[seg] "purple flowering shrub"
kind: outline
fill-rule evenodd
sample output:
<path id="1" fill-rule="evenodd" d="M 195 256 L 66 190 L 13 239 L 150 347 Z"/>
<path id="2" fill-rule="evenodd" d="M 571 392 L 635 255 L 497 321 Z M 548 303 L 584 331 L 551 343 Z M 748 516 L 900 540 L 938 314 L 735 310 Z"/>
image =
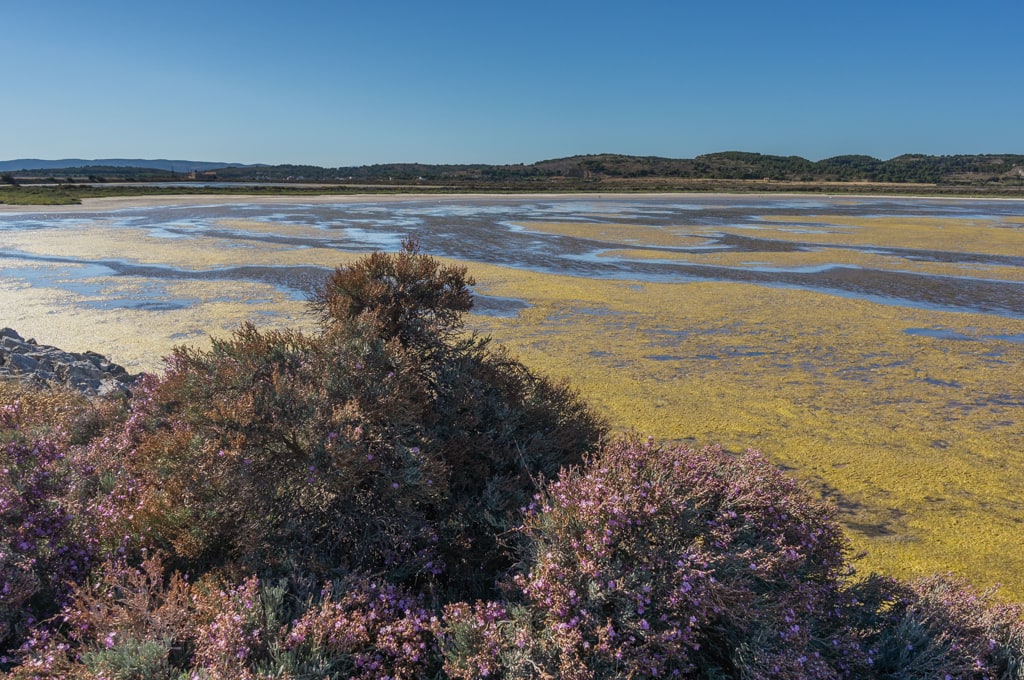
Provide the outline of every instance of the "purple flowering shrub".
<path id="1" fill-rule="evenodd" d="M 48 439 L 14 439 L 0 446 L 0 655 L 11 646 L 15 646 L 27 627 L 55 613 L 58 607 L 65 602 L 72 584 L 79 583 L 85 578 L 96 555 L 96 543 L 89 522 L 81 521 L 76 500 L 76 487 L 81 483 L 83 470 L 80 462 L 62 443 Z"/>
<path id="2" fill-rule="evenodd" d="M 75 444 L 84 443 L 123 416 L 126 400 L 123 395 L 114 395 L 104 398 L 88 398 L 70 388 L 59 386 L 45 388 L 11 379 L 0 378 L 0 441 L 9 441 L 16 432 L 23 438 L 28 437 L 44 438 Z"/>
<path id="3" fill-rule="evenodd" d="M 527 607 L 492 601 L 477 601 L 473 604 L 462 602 L 446 605 L 443 613 L 440 640 L 444 661 L 443 668 L 448 677 L 465 679 L 472 678 L 500 677 L 517 678 L 552 677 L 534 659 L 543 659 L 550 650 L 544 648 L 549 639 L 538 634 L 531 620 L 532 613 Z"/>
<path id="4" fill-rule="evenodd" d="M 202 676 L 215 680 L 251 680 L 261 676 L 260 667 L 268 658 L 272 647 L 280 634 L 280 628 L 272 612 L 267 611 L 260 582 L 255 576 L 250 576 L 234 587 L 195 589 L 201 591 L 194 595 L 198 622 L 193 633 L 194 655 L 190 664 L 193 672 L 202 669 Z"/>
<path id="5" fill-rule="evenodd" d="M 0 645 L 17 634 L 20 628 L 31 622 L 29 600 L 40 591 L 40 581 L 31 558 L 11 549 L 10 544 L 0 543 Z M 5 644 L 0 649 L 7 649 Z"/>
<path id="6" fill-rule="evenodd" d="M 505 601 L 450 604 L 445 608 L 441 641 L 447 675 L 458 678 L 631 678 L 664 677 L 768 678 L 1024 678 L 1024 621 L 1020 607 L 996 604 L 988 595 L 976 595 L 966 583 L 937 578 L 907 584 L 877 577 L 855 582 L 844 554 L 846 543 L 831 511 L 753 451 L 735 458 L 716 448 L 661 447 L 633 438 L 610 443 L 582 468 L 566 470 L 538 499 L 522 526 L 528 544 L 521 571 L 507 582 Z"/>
<path id="7" fill-rule="evenodd" d="M 117 560 L 98 567 L 93 583 L 77 587 L 60 617 L 62 624 L 57 632 L 45 631 L 29 640 L 21 652 L 23 663 L 14 669 L 13 677 L 156 678 L 199 677 L 211 680 L 251 680 L 274 677 L 419 678 L 436 675 L 441 664 L 435 634 L 439 623 L 423 600 L 394 585 L 363 578 L 330 584 L 305 601 L 293 598 L 296 584 L 274 583 L 249 576 L 235 586 L 212 574 L 192 584 L 176 572 L 167 577 L 160 559 L 146 559 L 138 569 Z"/>
<path id="8" fill-rule="evenodd" d="M 400 587 L 359 577 L 343 585 L 337 583 L 327 586 L 316 603 L 291 625 L 283 645 L 294 660 L 303 662 L 308 673 L 311 660 L 318 660 L 317 673 L 331 672 L 335 677 L 367 679 L 387 677 L 412 680 L 436 674 L 441 663 L 436 641 L 438 619 L 421 597 L 415 597 Z"/>
<path id="9" fill-rule="evenodd" d="M 137 569 L 122 561 L 111 561 L 98 566 L 91 581 L 75 587 L 54 626 L 38 629 L 19 650 L 21 664 L 13 669 L 14 678 L 89 678 L 112 677 L 139 678 L 171 678 L 171 651 L 186 644 L 192 630 L 194 608 L 189 584 L 177 573 L 166 580 L 160 560 L 145 560 Z"/>
<path id="10" fill-rule="evenodd" d="M 533 667 L 564 678 L 621 677 L 654 677 L 714 672 L 724 677 L 833 677 L 854 672 L 863 662 L 856 640 L 843 627 L 843 612 L 849 601 L 842 588 L 845 541 L 828 508 L 818 503 L 754 451 L 736 459 L 715 448 L 658 447 L 652 443 L 629 439 L 611 443 L 582 469 L 568 470 L 550 486 L 538 506 L 528 515 L 523 530 L 531 545 L 525 572 L 516 576 L 513 590 L 531 615 L 479 626 L 480 612 L 451 611 L 446 625 L 478 618 L 478 637 L 488 654 L 469 649 L 470 665 L 447 649 L 448 669 L 459 677 L 474 677 L 487 663 L 509 677 L 533 677 Z M 529 658 L 515 651 L 532 648 Z M 506 666 L 514 658 L 519 668 Z"/>
<path id="11" fill-rule="evenodd" d="M 73 585 L 83 583 L 100 554 L 97 528 L 103 519 L 93 512 L 104 491 L 96 469 L 80 444 L 117 421 L 125 409 L 123 398 L 89 399 L 67 388 L 46 389 L 12 380 L 0 380 L 0 669 L 9 664 L 10 654 L 22 643 L 33 625 L 46 625 L 45 620 L 66 604 Z"/>

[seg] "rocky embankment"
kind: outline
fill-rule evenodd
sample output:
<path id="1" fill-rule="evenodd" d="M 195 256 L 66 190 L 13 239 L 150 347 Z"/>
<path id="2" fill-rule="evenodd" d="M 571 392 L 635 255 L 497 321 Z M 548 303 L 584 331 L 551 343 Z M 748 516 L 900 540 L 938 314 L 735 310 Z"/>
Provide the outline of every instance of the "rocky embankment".
<path id="1" fill-rule="evenodd" d="M 3 327 L 0 331 L 0 377 L 15 377 L 41 385 L 64 385 L 91 396 L 127 392 L 138 376 L 130 373 L 120 365 L 111 362 L 104 356 L 94 352 L 76 353 L 67 352 L 55 347 L 37 344 L 33 339 L 25 339 L 12 329 Z"/>

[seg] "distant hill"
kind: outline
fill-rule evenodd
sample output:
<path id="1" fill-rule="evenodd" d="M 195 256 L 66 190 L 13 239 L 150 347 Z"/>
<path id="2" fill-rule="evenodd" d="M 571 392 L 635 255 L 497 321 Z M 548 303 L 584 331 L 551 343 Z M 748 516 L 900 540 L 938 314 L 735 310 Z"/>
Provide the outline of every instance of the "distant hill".
<path id="1" fill-rule="evenodd" d="M 667 178 L 728 180 L 817 181 L 848 181 L 914 183 L 976 183 L 1016 181 L 1024 177 L 1024 155 L 968 155 L 946 156 L 902 155 L 885 161 L 862 155 L 839 156 L 814 162 L 797 156 L 779 156 L 734 151 L 703 155 L 690 159 L 679 159 L 608 154 L 583 155 L 516 165 L 464 165 L 386 164 L 329 169 L 306 166 L 268 166 L 259 169 L 259 174 L 266 179 L 300 175 L 311 180 L 347 179 L 369 181 L 392 181 L 491 182 L 561 178 L 583 180 Z M 217 170 L 222 179 L 242 179 L 247 170 L 243 168 Z"/>
<path id="2" fill-rule="evenodd" d="M 181 172 L 187 172 L 192 170 L 205 171 L 229 166 L 242 167 L 254 167 L 230 163 L 182 160 L 154 159 L 67 159 L 53 160 L 31 159 L 17 159 L 6 161 L 0 161 L 0 172 L 67 169 L 71 168 L 96 167 L 139 168 Z"/>
<path id="3" fill-rule="evenodd" d="M 452 185 L 509 186 L 529 188 L 532 183 L 569 183 L 631 182 L 638 185 L 651 180 L 695 181 L 714 180 L 762 180 L 776 182 L 859 182 L 977 186 L 990 185 L 1017 186 L 1024 182 L 1024 155 L 1000 154 L 937 156 L 903 155 L 885 161 L 864 155 L 847 155 L 813 161 L 797 156 L 780 156 L 734 151 L 728 151 L 683 159 L 613 154 L 580 155 L 525 164 L 498 165 L 397 163 L 331 168 L 306 165 L 249 165 L 186 160 L 108 159 L 18 160 L 0 161 L 1 173 L 45 173 L 60 177 L 89 177 L 115 181 L 177 178 L 192 171 L 215 171 L 219 181 L 321 182 L 326 183 L 417 183 Z M 154 176 L 173 172 L 175 176 Z"/>
<path id="4" fill-rule="evenodd" d="M 533 166 L 543 173 L 588 178 L 613 178 L 674 177 L 731 180 L 820 181 L 855 181 L 913 183 L 946 183 L 1012 180 L 1024 177 L 1024 155 L 967 155 L 945 156 L 903 155 L 885 161 L 862 155 L 838 156 L 815 162 L 796 156 L 779 156 L 734 151 L 703 155 L 690 159 L 627 156 L 611 154 L 580 156 L 539 162 Z"/>

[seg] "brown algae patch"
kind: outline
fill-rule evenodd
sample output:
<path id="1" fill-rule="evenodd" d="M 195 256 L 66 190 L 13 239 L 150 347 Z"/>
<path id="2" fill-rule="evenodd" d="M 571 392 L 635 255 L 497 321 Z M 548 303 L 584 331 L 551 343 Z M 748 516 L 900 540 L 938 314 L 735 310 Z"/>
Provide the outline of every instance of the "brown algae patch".
<path id="1" fill-rule="evenodd" d="M 957 570 L 983 586 L 1003 582 L 1007 596 L 1024 597 L 1024 554 L 1018 549 L 1024 518 L 1024 432 L 1020 426 L 1024 397 L 1018 378 L 1024 368 L 1024 343 L 989 338 L 1024 334 L 1024 322 L 984 315 L 899 308 L 805 291 L 729 283 L 636 284 L 509 271 L 475 265 L 471 268 L 485 293 L 521 297 L 533 305 L 513 319 L 473 317 L 472 326 L 508 346 L 530 366 L 569 379 L 620 428 L 634 428 L 662 439 L 721 443 L 734 452 L 755 446 L 836 500 L 856 551 L 868 551 L 859 569 L 905 576 Z M 932 329 L 934 334 L 914 334 L 912 329 Z"/>

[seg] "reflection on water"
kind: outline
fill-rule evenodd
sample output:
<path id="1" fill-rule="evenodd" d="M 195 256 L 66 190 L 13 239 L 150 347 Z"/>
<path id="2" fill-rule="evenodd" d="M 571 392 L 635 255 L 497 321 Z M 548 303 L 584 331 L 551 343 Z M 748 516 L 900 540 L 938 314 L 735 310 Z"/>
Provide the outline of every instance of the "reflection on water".
<path id="1" fill-rule="evenodd" d="M 971 276 L 970 267 L 997 266 L 1024 271 L 1024 256 L 970 251 L 970 240 L 964 250 L 903 248 L 829 241 L 828 235 L 851 234 L 857 227 L 829 224 L 829 218 L 919 218 L 985 220 L 995 225 L 1020 229 L 1024 205 L 1016 201 L 964 201 L 878 198 L 827 200 L 822 198 L 699 196 L 691 198 L 602 199 L 591 197 L 437 199 L 433 197 L 405 201 L 271 204 L 246 203 L 149 207 L 90 212 L 0 214 L 0 258 L 23 258 L 24 253 L 4 246 L 3 235 L 51 229 L 73 230 L 98 224 L 173 241 L 192 239 L 200 249 L 204 238 L 218 238 L 258 247 L 270 244 L 300 248 L 327 248 L 356 253 L 380 249 L 395 250 L 405 236 L 415 236 L 428 253 L 456 259 L 586 277 L 658 281 L 718 280 L 800 288 L 906 306 L 979 312 L 1021 318 L 1024 312 L 1024 275 L 993 280 Z M 143 266 L 127 259 L 92 261 L 64 253 L 31 258 L 63 267 L 74 264 L 111 269 L 116 275 L 160 279 L 192 278 L 263 281 L 303 295 L 328 273 L 321 266 L 244 266 L 199 270 L 176 265 Z M 736 265 L 702 263 L 699 256 L 726 253 L 796 254 L 832 248 L 914 263 L 942 263 L 965 266 L 962 276 L 852 265 L 837 258 L 827 263 L 780 265 L 768 258 L 751 258 Z M 614 242 L 585 232 L 589 225 L 618 225 L 673 232 L 677 244 L 647 243 L 632 237 Z M 7 266 L 0 270 L 0 277 L 37 281 L 21 267 Z M 535 229 L 530 224 L 578 225 L 575 231 Z M 785 240 L 751 236 L 768 229 L 788 234 Z M 621 248 L 644 248 L 642 258 Z M 699 235 L 692 245 L 677 241 Z M 245 223 L 261 224 L 261 229 L 246 229 Z M 62 284 L 75 285 L 76 274 Z"/>

